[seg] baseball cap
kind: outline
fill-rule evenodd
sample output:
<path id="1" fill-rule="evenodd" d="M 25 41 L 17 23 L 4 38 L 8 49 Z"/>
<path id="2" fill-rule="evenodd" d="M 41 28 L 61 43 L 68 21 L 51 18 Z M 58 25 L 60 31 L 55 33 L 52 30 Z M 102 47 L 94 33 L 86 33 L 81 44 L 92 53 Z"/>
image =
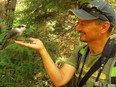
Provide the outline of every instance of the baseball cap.
<path id="1" fill-rule="evenodd" d="M 73 9 L 68 10 L 77 16 L 77 17 L 81 19 L 86 20 L 98 19 L 98 18 L 105 21 L 109 21 L 111 25 L 111 26 L 115 26 L 116 24 L 116 14 L 112 6 L 110 6 L 112 5 L 108 3 L 104 0 L 92 0 L 92 1 L 85 3 L 83 3 L 79 8 Z"/>

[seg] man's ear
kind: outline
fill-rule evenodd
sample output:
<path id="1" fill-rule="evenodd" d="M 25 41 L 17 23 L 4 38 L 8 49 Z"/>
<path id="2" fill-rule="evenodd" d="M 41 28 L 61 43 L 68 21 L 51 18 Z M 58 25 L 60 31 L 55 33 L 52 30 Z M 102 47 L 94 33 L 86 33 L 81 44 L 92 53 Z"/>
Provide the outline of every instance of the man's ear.
<path id="1" fill-rule="evenodd" d="M 105 33 L 109 30 L 110 26 L 110 23 L 107 21 L 106 21 L 101 25 L 102 27 L 101 33 Z"/>

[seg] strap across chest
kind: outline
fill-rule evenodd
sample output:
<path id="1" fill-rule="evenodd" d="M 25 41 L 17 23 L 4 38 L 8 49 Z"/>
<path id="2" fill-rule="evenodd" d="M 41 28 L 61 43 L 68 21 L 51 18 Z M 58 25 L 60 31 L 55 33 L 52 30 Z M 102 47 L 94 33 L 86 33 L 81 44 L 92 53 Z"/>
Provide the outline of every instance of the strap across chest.
<path id="1" fill-rule="evenodd" d="M 80 80 L 83 70 L 86 60 L 86 58 L 89 52 L 89 47 L 87 50 L 85 54 L 84 62 L 82 66 L 82 68 L 79 75 L 78 82 L 77 83 L 78 87 L 83 87 L 83 86 L 93 73 L 99 69 L 99 72 L 97 76 L 96 81 L 98 81 L 101 73 L 103 70 L 105 65 L 109 59 L 110 58 L 115 55 L 116 51 L 116 44 L 110 39 L 109 39 L 106 44 L 103 51 L 101 56 L 94 64 L 85 75 L 82 79 L 80 82 Z"/>

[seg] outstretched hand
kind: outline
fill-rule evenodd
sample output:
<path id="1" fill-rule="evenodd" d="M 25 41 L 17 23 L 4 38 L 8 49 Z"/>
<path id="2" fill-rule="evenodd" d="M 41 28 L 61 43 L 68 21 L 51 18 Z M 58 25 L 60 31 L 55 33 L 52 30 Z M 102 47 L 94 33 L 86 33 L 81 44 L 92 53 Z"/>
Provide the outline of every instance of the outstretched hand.
<path id="1" fill-rule="evenodd" d="M 42 42 L 43 41 L 38 40 L 40 39 L 32 38 L 32 37 L 28 39 L 32 42 L 27 43 L 29 42 L 17 41 L 15 41 L 15 43 L 29 48 L 33 49 L 37 51 L 40 51 L 44 46 Z"/>

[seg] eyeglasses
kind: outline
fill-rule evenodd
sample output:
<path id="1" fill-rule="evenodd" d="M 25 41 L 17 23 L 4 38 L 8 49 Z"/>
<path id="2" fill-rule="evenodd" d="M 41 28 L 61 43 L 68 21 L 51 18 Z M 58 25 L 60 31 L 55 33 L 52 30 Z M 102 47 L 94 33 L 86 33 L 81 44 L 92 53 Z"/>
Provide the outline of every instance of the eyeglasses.
<path id="1" fill-rule="evenodd" d="M 108 17 L 106 16 L 108 15 L 106 15 L 95 6 L 94 6 L 89 3 L 85 3 L 83 4 L 78 8 L 81 9 L 82 9 L 94 16 L 97 17 L 98 17 L 102 20 L 106 21 L 110 21 Z"/>

